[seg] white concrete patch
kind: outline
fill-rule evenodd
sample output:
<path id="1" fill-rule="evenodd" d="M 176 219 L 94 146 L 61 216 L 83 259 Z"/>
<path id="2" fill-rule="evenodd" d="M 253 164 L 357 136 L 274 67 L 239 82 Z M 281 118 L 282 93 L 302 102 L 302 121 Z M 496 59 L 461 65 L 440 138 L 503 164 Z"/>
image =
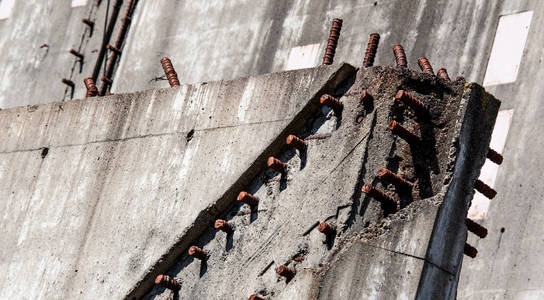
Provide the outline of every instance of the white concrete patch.
<path id="1" fill-rule="evenodd" d="M 242 95 L 238 109 L 237 116 L 238 120 L 242 122 L 246 120 L 246 114 L 252 99 L 255 88 L 256 80 L 250 78 L 247 83 L 246 87 L 245 87 L 243 95 Z"/>
<path id="2" fill-rule="evenodd" d="M 492 49 L 484 79 L 483 85 L 485 86 L 509 83 L 516 81 L 532 18 L 533 12 L 528 11 L 520 13 L 502 16 L 500 17 Z"/>
<path id="3" fill-rule="evenodd" d="M 72 0 L 71 5 L 72 9 L 74 7 L 78 7 L 85 6 L 87 4 L 87 0 Z"/>
<path id="4" fill-rule="evenodd" d="M 503 153 L 507 137 L 513 114 L 513 110 L 502 110 L 504 111 L 499 111 L 493 132 L 490 144 L 490 148 L 502 154 Z M 480 193 L 476 191 L 470 208 L 467 216 L 471 219 L 476 220 L 485 218 L 490 204 L 490 200 Z M 498 172 L 499 166 L 487 159 L 483 167 L 482 167 L 479 179 L 491 187 L 494 187 L 496 178 Z"/>
<path id="5" fill-rule="evenodd" d="M 286 70 L 293 70 L 300 69 L 309 68 L 317 66 L 317 62 L 319 51 L 319 43 L 314 44 L 310 44 L 302 46 L 291 48 L 288 57 L 286 66 Z"/>
<path id="6" fill-rule="evenodd" d="M 13 7 L 15 3 L 15 0 L 0 0 L 0 20 L 3 20 L 9 18 L 11 14 Z"/>

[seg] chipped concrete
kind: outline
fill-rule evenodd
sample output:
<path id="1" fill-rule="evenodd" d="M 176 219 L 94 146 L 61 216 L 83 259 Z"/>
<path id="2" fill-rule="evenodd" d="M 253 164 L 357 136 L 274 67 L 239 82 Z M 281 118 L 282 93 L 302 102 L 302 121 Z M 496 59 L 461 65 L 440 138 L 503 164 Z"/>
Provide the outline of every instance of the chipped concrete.
<path id="1" fill-rule="evenodd" d="M 459 220 L 464 220 L 472 192 L 471 188 L 484 161 L 493 122 L 499 103 L 476 85 L 466 85 L 462 82 L 443 82 L 431 76 L 401 69 L 377 67 L 359 71 L 349 89 L 333 93 L 345 104 L 341 115 L 326 108 L 316 112 L 302 129 L 292 133 L 304 138 L 320 133 L 325 139 L 307 139 L 307 150 L 302 151 L 285 148 L 277 156 L 289 165 L 289 172 L 284 176 L 267 169 L 257 175 L 250 184 L 240 188 L 259 198 L 259 206 L 252 210 L 247 205 L 235 202 L 219 216 L 234 225 L 234 233 L 226 234 L 211 228 L 191 243 L 210 253 L 207 261 L 199 261 L 183 253 L 167 272 L 181 282 L 179 297 L 215 299 L 244 299 L 255 292 L 273 299 L 336 299 L 344 297 L 389 299 L 394 298 L 428 298 L 432 296 L 454 299 L 466 231 L 465 225 L 459 226 Z M 393 99 L 398 89 L 406 89 L 430 106 L 431 117 L 425 120 L 416 118 L 411 110 Z M 400 200 L 400 212 L 387 212 L 382 205 L 361 193 L 362 184 L 375 184 Z M 419 127 L 423 142 L 417 146 L 410 146 L 390 133 L 386 126 L 392 119 L 401 120 L 406 126 Z M 407 193 L 375 178 L 376 170 L 385 166 L 417 183 L 413 193 Z M 337 228 L 337 236 L 328 239 L 315 229 L 318 221 L 327 221 Z M 274 272 L 279 265 L 287 265 L 296 270 L 297 276 L 288 283 Z M 167 299 L 173 294 L 156 285 L 144 299 Z M 374 95 L 374 102 L 371 106 L 361 104 L 358 97 L 364 88 Z M 473 123 L 483 118 L 485 129 L 475 133 Z M 436 249 L 444 246 L 452 248 L 437 256 Z M 471 176 L 461 179 L 455 174 L 472 171 Z M 469 144 L 477 145 L 472 151 L 463 150 Z M 138 289 L 126 298 L 140 296 Z M 365 117 L 361 123 L 355 121 L 361 116 Z M 452 188 L 466 183 L 463 189 Z M 452 212 L 451 206 L 460 207 Z"/>

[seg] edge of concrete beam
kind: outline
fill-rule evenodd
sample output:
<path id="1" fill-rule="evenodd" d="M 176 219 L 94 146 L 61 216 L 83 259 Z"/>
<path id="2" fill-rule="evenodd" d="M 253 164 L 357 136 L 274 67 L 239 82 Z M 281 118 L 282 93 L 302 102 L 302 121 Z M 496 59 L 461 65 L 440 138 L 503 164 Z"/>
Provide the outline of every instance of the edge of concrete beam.
<path id="1" fill-rule="evenodd" d="M 455 299 L 459 272 L 461 268 L 467 232 L 465 221 L 474 193 L 474 186 L 486 158 L 493 128 L 501 102 L 485 91 L 483 87 L 475 83 L 466 83 L 458 113 L 465 116 L 461 122 L 457 122 L 450 155 L 457 157 L 448 168 L 452 168 L 452 176 L 449 182 L 446 182 L 444 199 L 438 211 L 425 258 L 425 263 L 420 279 L 416 299 Z M 445 276 L 437 276 L 436 267 L 440 268 Z"/>

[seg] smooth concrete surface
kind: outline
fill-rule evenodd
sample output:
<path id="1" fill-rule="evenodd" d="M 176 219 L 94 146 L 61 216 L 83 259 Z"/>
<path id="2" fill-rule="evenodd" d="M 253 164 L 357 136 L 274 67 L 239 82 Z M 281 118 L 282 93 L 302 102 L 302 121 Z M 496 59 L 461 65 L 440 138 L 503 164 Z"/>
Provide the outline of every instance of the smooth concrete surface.
<path id="1" fill-rule="evenodd" d="M 544 295 L 544 276 L 541 271 L 544 258 L 544 229 L 542 216 L 544 191 L 542 187 L 541 175 L 544 164 L 541 153 L 544 141 L 540 134 L 544 129 L 542 118 L 544 107 L 542 100 L 544 92 L 540 79 L 544 75 L 542 69 L 542 42 L 544 35 L 540 26 L 543 21 L 544 3 L 540 1 L 509 1 L 504 6 L 500 14 L 507 14 L 530 10 L 534 12 L 517 79 L 514 83 L 492 86 L 486 88 L 492 93 L 503 100 L 501 110 L 514 109 L 513 116 L 504 151 L 504 162 L 499 168 L 495 184 L 498 194 L 491 202 L 486 218 L 479 222 L 489 230 L 488 236 L 481 240 L 472 236 L 467 240 L 478 249 L 478 256 L 474 259 L 466 258 L 463 263 L 463 267 L 458 294 L 458 299 L 542 299 Z"/>
<path id="2" fill-rule="evenodd" d="M 221 81 L 93 99 L 79 100 L 16 108 L 0 111 L 2 142 L 0 149 L 0 189 L 5 197 L 0 203 L 3 242 L 0 248 L 0 299 L 89 299 L 122 298 L 147 274 L 154 265 L 180 241 L 190 240 L 188 234 L 193 234 L 234 198 L 234 192 L 254 170 L 262 169 L 268 151 L 283 143 L 283 133 L 322 93 L 334 90 L 342 80 L 353 74 L 354 70 L 349 64 L 296 71 L 230 81 Z"/>
<path id="3" fill-rule="evenodd" d="M 282 71 L 287 68 L 289 54 L 292 48 L 313 44 L 319 44 L 318 54 L 310 67 L 321 65 L 329 32 L 331 20 L 337 17 L 344 20 L 336 53 L 335 60 L 348 62 L 355 66 L 361 66 L 370 33 L 376 32 L 381 35 L 375 65 L 394 65 L 392 49 L 395 44 L 403 44 L 411 69 L 418 69 L 417 58 L 423 56 L 429 58 L 436 71 L 442 67 L 447 68 L 451 77 L 463 76 L 471 81 L 482 82 L 500 9 L 504 1 L 443 0 L 437 1 L 420 0 L 408 1 L 387 0 L 329 1 L 291 0 L 262 2 L 258 6 L 247 0 L 227 1 L 216 0 L 206 1 L 157 1 L 141 0 L 136 9 L 133 27 L 127 41 L 127 48 L 114 81 L 113 91 L 124 92 L 167 86 L 168 82 L 154 80 L 164 75 L 159 61 L 162 56 L 170 56 L 181 82 L 191 83 Z"/>

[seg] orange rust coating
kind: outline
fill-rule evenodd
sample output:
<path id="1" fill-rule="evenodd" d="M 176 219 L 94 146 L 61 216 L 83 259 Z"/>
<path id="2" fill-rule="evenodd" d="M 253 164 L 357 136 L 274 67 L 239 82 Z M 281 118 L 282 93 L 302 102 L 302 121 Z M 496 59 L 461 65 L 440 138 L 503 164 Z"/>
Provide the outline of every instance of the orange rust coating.
<path id="1" fill-rule="evenodd" d="M 93 79 L 90 77 L 84 79 L 84 83 L 86 87 L 87 90 L 86 97 L 93 97 L 98 95 L 98 90 Z"/>
<path id="2" fill-rule="evenodd" d="M 167 289 L 169 289 L 173 291 L 178 291 L 181 287 L 180 283 L 175 280 L 169 276 L 161 274 L 157 276 L 155 280 L 155 284 L 156 284 Z"/>
<path id="3" fill-rule="evenodd" d="M 276 270 L 276 273 L 279 275 L 288 279 L 292 279 L 295 275 L 296 274 L 295 270 L 288 267 L 284 265 L 280 265 Z"/>
<path id="4" fill-rule="evenodd" d="M 163 57 L 160 61 L 166 76 L 168 80 L 171 87 L 181 86 L 180 85 L 180 83 L 178 79 L 177 74 L 172 64 L 170 59 L 167 57 Z"/>
<path id="5" fill-rule="evenodd" d="M 393 134 L 397 135 L 409 143 L 412 144 L 418 143 L 420 141 L 419 137 L 414 134 L 401 125 L 397 122 L 393 120 L 388 127 L 388 129 L 392 131 Z"/>
<path id="6" fill-rule="evenodd" d="M 399 90 L 395 96 L 395 100 L 401 101 L 410 107 L 419 114 L 424 113 L 428 112 L 427 111 L 425 104 L 421 101 L 407 92 L 403 90 Z"/>
<path id="7" fill-rule="evenodd" d="M 250 193 L 243 191 L 241 192 L 240 192 L 237 198 L 237 200 L 249 205 L 253 207 L 253 206 L 257 206 L 258 202 L 258 199 Z"/>
<path id="8" fill-rule="evenodd" d="M 451 80 L 448 74 L 446 69 L 444 68 L 440 68 L 442 69 L 439 69 L 437 73 L 437 77 L 441 78 L 442 79 L 447 81 L 451 81 Z"/>
<path id="9" fill-rule="evenodd" d="M 214 228 L 217 229 L 218 229 L 224 232 L 228 232 L 227 233 L 232 231 L 232 226 L 226 221 L 221 219 L 217 219 L 214 224 Z"/>
<path id="10" fill-rule="evenodd" d="M 191 246 L 188 251 L 188 254 L 193 257 L 200 260 L 205 260 L 207 257 L 208 253 L 200 248 L 196 246 Z"/>
<path id="11" fill-rule="evenodd" d="M 386 193 L 375 187 L 370 185 L 364 185 L 362 188 L 362 192 L 382 203 L 388 205 L 397 205 L 397 200 L 396 200 L 392 197 L 386 194 Z"/>
<path id="12" fill-rule="evenodd" d="M 287 171 L 287 165 L 279 160 L 279 159 L 273 157 L 269 157 L 267 161 L 267 167 L 272 169 L 279 173 L 286 173 Z"/>
<path id="13" fill-rule="evenodd" d="M 413 183 L 410 182 L 406 180 L 400 176 L 385 168 L 381 168 L 383 169 L 378 170 L 377 176 L 383 179 L 392 183 L 396 186 L 402 188 L 410 189 L 413 187 Z"/>
<path id="14" fill-rule="evenodd" d="M 422 71 L 423 72 L 434 76 L 434 72 L 431 65 L 430 64 L 429 60 L 425 57 L 421 57 L 419 58 L 418 59 L 418 63 Z"/>
<path id="15" fill-rule="evenodd" d="M 343 104 L 337 99 L 327 94 L 323 94 L 320 99 L 320 103 L 331 108 L 332 109 L 336 111 L 339 111 L 343 109 Z"/>
<path id="16" fill-rule="evenodd" d="M 318 226 L 318 231 L 326 235 L 331 235 L 333 234 L 335 230 L 333 226 L 326 222 L 321 222 Z"/>
<path id="17" fill-rule="evenodd" d="M 305 149 L 306 145 L 306 144 L 303 140 L 299 138 L 294 135 L 289 135 L 286 139 L 286 144 L 299 150 L 299 151 L 303 151 Z"/>
<path id="18" fill-rule="evenodd" d="M 393 52 L 395 56 L 396 62 L 397 67 L 407 67 L 407 60 L 405 52 L 402 46 L 400 45 L 395 45 L 393 49 Z"/>
<path id="19" fill-rule="evenodd" d="M 380 38 L 380 35 L 377 33 L 372 33 L 370 35 L 363 63 L 363 67 L 369 67 L 373 66 Z"/>

